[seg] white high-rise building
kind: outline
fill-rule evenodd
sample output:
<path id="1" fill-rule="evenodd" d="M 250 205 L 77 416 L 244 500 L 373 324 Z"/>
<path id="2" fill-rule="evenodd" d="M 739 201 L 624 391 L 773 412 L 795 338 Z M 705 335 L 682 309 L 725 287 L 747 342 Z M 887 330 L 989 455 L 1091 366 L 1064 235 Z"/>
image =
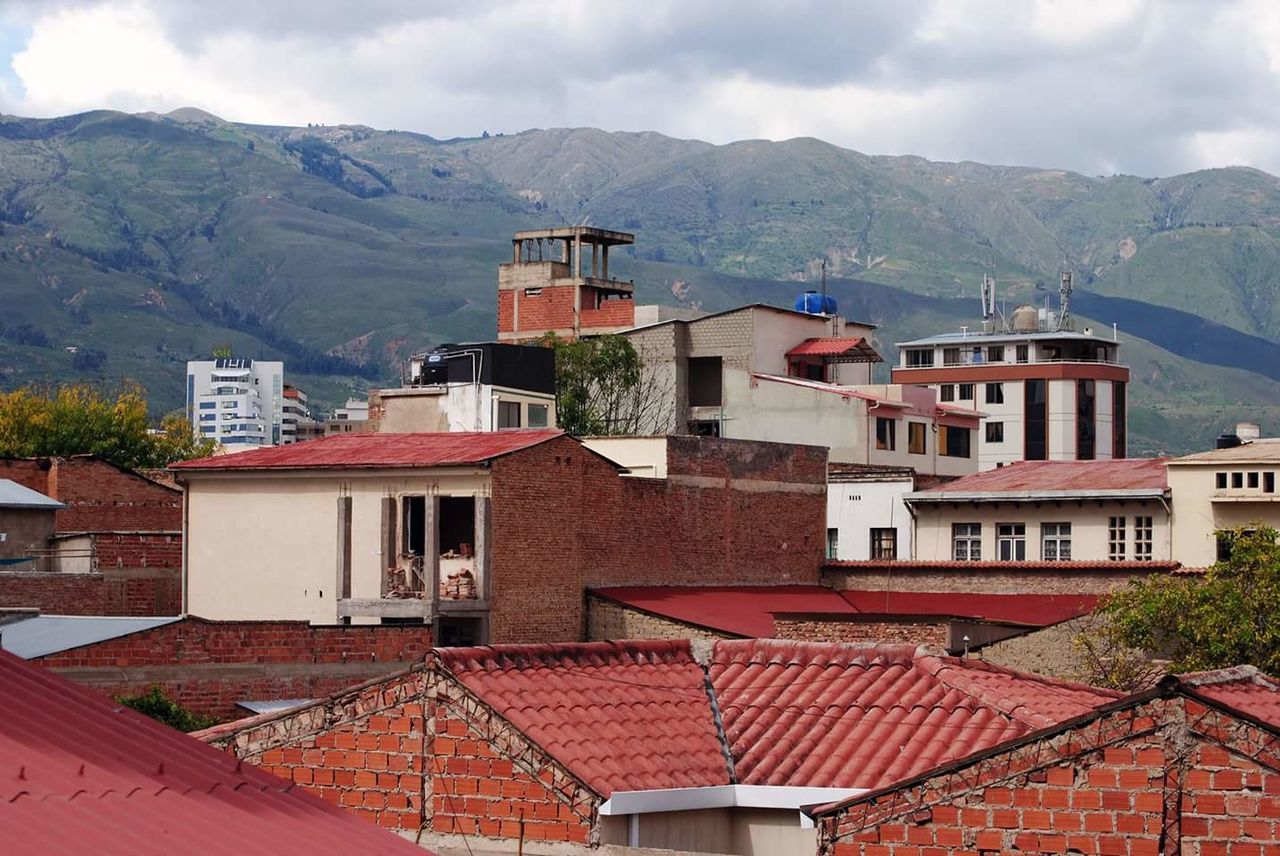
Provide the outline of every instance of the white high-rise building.
<path id="1" fill-rule="evenodd" d="M 187 362 L 187 415 L 197 438 L 214 440 L 232 451 L 281 444 L 284 404 L 283 363 L 278 361 L 260 361 L 232 358 L 219 358 L 214 360 Z"/>

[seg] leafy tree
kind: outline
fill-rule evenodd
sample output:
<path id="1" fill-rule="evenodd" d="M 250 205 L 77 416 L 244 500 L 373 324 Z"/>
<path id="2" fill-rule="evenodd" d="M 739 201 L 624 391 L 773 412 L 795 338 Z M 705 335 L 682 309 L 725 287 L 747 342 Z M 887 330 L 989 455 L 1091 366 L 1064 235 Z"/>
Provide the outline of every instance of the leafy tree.
<path id="1" fill-rule="evenodd" d="M 157 433 L 151 433 L 145 394 L 137 384 L 128 384 L 113 396 L 90 384 L 76 383 L 49 389 L 28 386 L 9 393 L 0 393 L 0 457 L 47 457 L 92 454 L 117 465 L 130 468 L 166 466 L 175 461 L 205 456 L 213 451 L 211 442 L 196 440 L 186 419 L 177 415 L 166 417 Z"/>
<path id="2" fill-rule="evenodd" d="M 200 730 L 218 724 L 219 720 L 216 716 L 194 713 L 182 707 L 167 696 L 159 685 L 152 685 L 147 693 L 129 696 L 116 697 L 118 702 L 151 718 L 184 732 Z"/>
<path id="3" fill-rule="evenodd" d="M 657 374 L 646 366 L 631 342 L 620 336 L 610 334 L 571 342 L 549 334 L 541 342 L 555 351 L 557 397 L 556 408 L 558 426 L 568 433 L 578 436 L 597 435 L 632 435 L 665 432 L 665 400 Z"/>
<path id="4" fill-rule="evenodd" d="M 1269 674 L 1280 674 L 1280 545 L 1276 542 L 1280 532 L 1268 526 L 1235 529 L 1221 533 L 1230 547 L 1229 558 L 1210 567 L 1204 576 L 1156 575 L 1135 582 L 1106 600 L 1098 610 L 1111 643 L 1167 660 L 1174 671 L 1195 671 L 1250 663 Z"/>

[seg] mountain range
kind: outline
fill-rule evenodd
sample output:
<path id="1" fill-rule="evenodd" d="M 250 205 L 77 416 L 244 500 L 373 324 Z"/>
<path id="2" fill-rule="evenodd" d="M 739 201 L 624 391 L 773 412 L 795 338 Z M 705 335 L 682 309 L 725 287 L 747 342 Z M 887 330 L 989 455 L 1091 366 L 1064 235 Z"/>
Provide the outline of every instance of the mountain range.
<path id="1" fill-rule="evenodd" d="M 1005 306 L 1055 299 L 1060 270 L 1074 271 L 1078 323 L 1120 332 L 1123 358 L 1133 367 L 1131 454 L 1202 449 L 1223 427 L 1242 419 L 1280 430 L 1280 181 L 1255 169 L 1225 168 L 1165 178 L 1089 177 L 1065 171 L 866 155 L 812 139 L 714 144 L 659 135 L 562 128 L 443 141 L 419 133 L 354 126 L 281 127 L 233 123 L 191 108 L 163 115 L 99 111 L 53 119 L 0 117 L 0 387 L 73 378 L 112 382 L 131 377 L 147 387 L 157 413 L 182 406 L 184 362 L 228 345 L 237 356 L 284 358 L 288 374 L 325 406 L 392 378 L 409 352 L 440 342 L 488 339 L 495 335 L 496 265 L 509 258 L 511 232 L 537 226 L 582 223 L 635 232 L 637 241 L 610 269 L 637 282 L 637 299 L 714 310 L 753 300 L 789 306 L 798 292 L 816 286 L 823 266 L 844 315 L 879 324 L 876 346 L 892 361 L 895 340 L 976 325 L 980 276 L 993 271 Z"/>

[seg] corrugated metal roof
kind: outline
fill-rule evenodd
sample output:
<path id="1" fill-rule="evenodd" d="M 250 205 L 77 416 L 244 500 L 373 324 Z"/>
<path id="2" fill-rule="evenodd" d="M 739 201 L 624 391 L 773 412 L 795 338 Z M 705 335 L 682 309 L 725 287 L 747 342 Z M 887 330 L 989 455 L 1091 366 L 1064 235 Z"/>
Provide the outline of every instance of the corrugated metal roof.
<path id="1" fill-rule="evenodd" d="M 881 361 L 880 355 L 862 337 L 811 337 L 786 352 L 786 356 L 812 356 L 849 357 L 856 356 L 869 361 Z"/>
<path id="2" fill-rule="evenodd" d="M 242 856 L 246 854 L 383 853 L 424 854 L 422 849 L 253 766 L 5 652 L 0 652 L 0 695 L 4 700 L 4 715 L 0 717 L 0 827 L 5 851 L 19 853 L 173 854 L 178 852 Z"/>
<path id="3" fill-rule="evenodd" d="M 61 502 L 9 479 L 0 479 L 0 507 L 58 510 L 66 506 Z"/>
<path id="4" fill-rule="evenodd" d="M 1092 612 L 1099 599 L 1097 595 L 1073 594 L 995 594 L 979 593 L 860 591 L 842 590 L 839 595 L 860 614 L 880 616 L 932 616 L 1011 624 L 1032 627 L 1044 627 Z"/>
<path id="5" fill-rule="evenodd" d="M 1230 448 L 1209 450 L 1176 458 L 1169 461 L 1169 465 L 1192 464 L 1228 464 L 1249 463 L 1272 464 L 1280 463 L 1280 438 L 1267 438 L 1249 442 Z"/>
<path id="6" fill-rule="evenodd" d="M 823 568 L 835 570 L 843 569 L 892 572 L 896 573 L 927 572 L 943 570 L 951 570 L 972 572 L 983 571 L 1041 571 L 1050 573 L 1068 571 L 1169 572 L 1178 571 L 1201 573 L 1203 569 L 1182 568 L 1180 563 L 1172 561 L 1135 561 L 1079 560 L 1050 562 L 1042 561 L 1003 561 L 993 560 L 971 561 L 939 560 L 829 560 L 824 563 Z"/>
<path id="7" fill-rule="evenodd" d="M 297 443 L 177 463 L 172 468 L 183 473 L 198 471 L 339 468 L 402 468 L 474 465 L 563 436 L 563 432 L 556 429 L 526 429 L 491 432 L 452 432 L 397 434 L 344 434 Z"/>
<path id="8" fill-rule="evenodd" d="M 278 699 L 274 700 L 249 700 L 237 702 L 237 706 L 257 715 L 282 712 L 313 703 L 315 699 Z"/>
<path id="9" fill-rule="evenodd" d="M 746 637 L 768 637 L 774 634 L 774 613 L 814 613 L 852 616 L 856 611 L 835 590 L 815 585 L 783 585 L 777 586 L 644 586 L 593 589 L 591 593 L 630 607 L 694 625 Z"/>
<path id="10" fill-rule="evenodd" d="M 1065 495 L 1102 496 L 1116 492 L 1161 494 L 1167 489 L 1166 458 L 1140 458 L 1134 459 L 1084 461 L 1022 461 L 958 479 L 941 486 L 907 495 L 911 501 L 944 501 L 991 495 L 1012 496 L 1050 496 Z"/>
<path id="11" fill-rule="evenodd" d="M 48 615 L 36 615 L 0 624 L 0 647 L 26 660 L 86 645 L 105 641 L 133 633 L 158 627 L 178 621 L 180 617 L 63 616 Z"/>

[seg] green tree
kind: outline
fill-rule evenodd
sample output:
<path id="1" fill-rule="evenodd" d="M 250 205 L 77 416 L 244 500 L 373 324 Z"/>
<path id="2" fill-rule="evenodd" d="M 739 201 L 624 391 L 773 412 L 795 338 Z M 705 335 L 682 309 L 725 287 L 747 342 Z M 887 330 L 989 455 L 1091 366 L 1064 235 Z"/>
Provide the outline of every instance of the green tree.
<path id="1" fill-rule="evenodd" d="M 167 416 L 158 432 L 151 433 L 145 392 L 135 384 L 126 384 L 116 395 L 108 394 L 91 384 L 77 383 L 50 389 L 26 387 L 7 393 L 0 393 L 0 456 L 11 457 L 69 456 L 76 454 L 92 454 L 122 467 L 163 467 L 175 461 L 204 456 L 212 451 L 212 443 L 196 440 L 185 417 Z"/>
<path id="2" fill-rule="evenodd" d="M 554 349 L 557 393 L 556 407 L 558 427 L 575 436 L 666 433 L 666 400 L 656 371 L 647 367 L 629 340 L 617 335 L 607 335 L 571 341 L 550 334 L 542 339 L 543 344 Z"/>
<path id="3" fill-rule="evenodd" d="M 1195 671 L 1250 663 L 1269 674 L 1280 674 L 1280 571 L 1280 533 L 1268 526 L 1229 530 L 1221 533 L 1230 547 L 1228 558 L 1213 565 L 1203 576 L 1163 574 L 1136 581 L 1107 599 L 1098 610 L 1112 646 L 1124 646 L 1168 661 L 1174 671 Z"/>
<path id="4" fill-rule="evenodd" d="M 200 730 L 218 724 L 219 720 L 216 716 L 194 713 L 182 707 L 167 696 L 159 685 L 152 685 L 147 693 L 128 696 L 116 697 L 118 702 L 151 718 L 184 732 Z"/>

